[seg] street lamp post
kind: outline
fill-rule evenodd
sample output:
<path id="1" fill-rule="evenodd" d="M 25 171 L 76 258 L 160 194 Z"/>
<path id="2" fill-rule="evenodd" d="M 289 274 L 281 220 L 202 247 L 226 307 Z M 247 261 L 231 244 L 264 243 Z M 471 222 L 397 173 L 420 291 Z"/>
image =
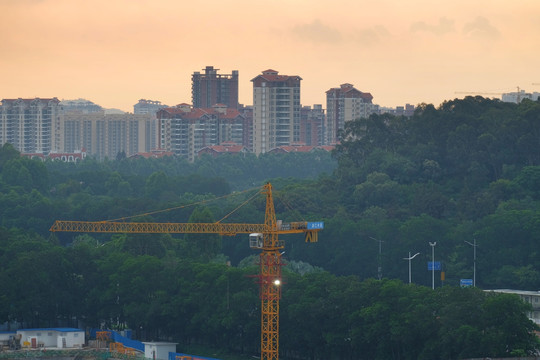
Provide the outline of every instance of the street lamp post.
<path id="1" fill-rule="evenodd" d="M 466 241 L 465 242 L 470 245 L 473 246 L 473 287 L 477 286 L 476 285 L 476 247 L 477 247 L 476 243 L 476 239 L 474 237 L 473 243 Z"/>
<path id="2" fill-rule="evenodd" d="M 429 242 L 430 247 L 431 245 L 432 251 L 432 289 L 434 289 L 434 277 L 435 265 L 434 254 L 434 250 L 436 243 L 437 242 Z"/>
<path id="3" fill-rule="evenodd" d="M 381 254 L 382 248 L 382 244 L 383 240 L 379 240 L 375 238 L 370 236 L 370 238 L 374 240 L 379 242 L 379 246 L 378 263 L 378 280 L 381 280 L 382 278 L 382 258 Z"/>
<path id="4" fill-rule="evenodd" d="M 411 260 L 415 258 L 416 256 L 420 254 L 421 253 L 416 253 L 415 255 L 411 256 L 411 252 L 409 250 L 409 256 L 408 258 L 404 258 L 404 260 L 408 260 L 409 279 L 409 284 L 411 284 Z"/>

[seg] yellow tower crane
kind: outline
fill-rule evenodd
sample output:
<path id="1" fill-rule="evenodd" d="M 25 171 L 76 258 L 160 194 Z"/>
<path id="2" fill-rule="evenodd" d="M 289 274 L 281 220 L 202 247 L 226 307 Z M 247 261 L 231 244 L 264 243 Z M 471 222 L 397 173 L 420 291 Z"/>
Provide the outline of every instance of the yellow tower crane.
<path id="1" fill-rule="evenodd" d="M 276 218 L 271 184 L 267 183 L 262 188 L 260 192 L 266 195 L 266 201 L 265 220 L 264 224 L 222 223 L 163 223 L 141 222 L 89 221 L 69 221 L 57 220 L 50 229 L 51 232 L 79 232 L 112 233 L 204 233 L 231 236 L 238 234 L 250 234 L 250 247 L 260 250 L 259 278 L 261 306 L 261 360 L 279 360 L 279 301 L 281 297 L 281 252 L 284 247 L 284 242 L 278 239 L 278 235 L 283 234 L 305 233 L 305 242 L 318 242 L 318 232 L 324 228 L 323 222 L 298 222 L 284 223 L 278 222 Z"/>

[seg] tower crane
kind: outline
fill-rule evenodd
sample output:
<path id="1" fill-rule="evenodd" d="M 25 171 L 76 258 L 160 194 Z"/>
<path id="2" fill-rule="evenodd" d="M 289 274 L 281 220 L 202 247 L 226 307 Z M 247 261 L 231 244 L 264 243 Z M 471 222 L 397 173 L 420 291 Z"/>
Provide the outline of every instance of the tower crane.
<path id="1" fill-rule="evenodd" d="M 284 247 L 284 241 L 278 239 L 278 235 L 283 234 L 305 233 L 305 242 L 318 242 L 318 232 L 324 228 L 324 222 L 301 222 L 281 223 L 276 220 L 271 184 L 267 183 L 261 188 L 260 192 L 266 195 L 265 224 L 223 223 L 163 223 L 141 222 L 89 221 L 71 221 L 57 220 L 50 229 L 51 232 L 79 232 L 112 233 L 197 233 L 218 234 L 228 236 L 233 236 L 237 234 L 250 234 L 250 247 L 260 250 L 259 273 L 261 308 L 261 360 L 279 360 L 279 301 L 281 297 L 281 268 L 283 264 L 281 258 L 281 252 Z"/>

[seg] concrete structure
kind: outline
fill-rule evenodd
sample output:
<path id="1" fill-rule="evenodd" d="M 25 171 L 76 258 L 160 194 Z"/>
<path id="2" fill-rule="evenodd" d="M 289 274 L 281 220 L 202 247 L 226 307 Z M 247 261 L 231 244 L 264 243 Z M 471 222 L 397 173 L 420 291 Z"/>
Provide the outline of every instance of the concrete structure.
<path id="1" fill-rule="evenodd" d="M 83 148 L 81 151 L 76 151 L 72 153 L 61 153 L 51 152 L 47 155 L 39 153 L 21 153 L 21 157 L 22 156 L 32 159 L 38 159 L 42 161 L 49 159 L 56 161 L 71 162 L 76 163 L 81 161 L 86 158 L 86 152 Z"/>
<path id="2" fill-rule="evenodd" d="M 195 71 L 192 75 L 192 102 L 194 108 L 210 108 L 217 104 L 224 104 L 229 108 L 238 109 L 238 82 L 239 74 L 237 70 L 233 70 L 231 74 L 217 74 L 218 69 L 214 69 L 213 66 L 206 66 L 203 74 Z"/>
<path id="3" fill-rule="evenodd" d="M 176 353 L 176 347 L 177 343 L 159 342 L 143 342 L 144 348 L 145 358 L 159 360 L 169 360 L 169 353 Z"/>
<path id="4" fill-rule="evenodd" d="M 327 144 L 336 144 L 339 140 L 339 132 L 343 130 L 346 122 L 368 117 L 375 112 L 375 107 L 372 102 L 373 96 L 369 93 L 364 93 L 354 88 L 352 84 L 347 83 L 341 84 L 339 88 L 332 88 L 326 92 L 327 110 Z"/>
<path id="5" fill-rule="evenodd" d="M 484 291 L 492 292 L 512 294 L 518 295 L 523 301 L 528 303 L 532 305 L 533 310 L 530 312 L 528 314 L 529 319 L 536 323 L 538 325 L 540 325 L 540 291 L 529 291 L 506 289 L 496 289 L 494 290 L 486 290 Z"/>
<path id="6" fill-rule="evenodd" d="M 46 154 L 52 151 L 62 151 L 64 147 L 64 135 L 63 131 L 64 119 L 63 110 L 59 100 L 56 98 L 36 99 L 3 99 L 0 108 L 0 146 L 6 143 L 12 144 L 14 148 L 21 152 L 28 153 L 39 153 Z"/>
<path id="7" fill-rule="evenodd" d="M 175 107 L 163 109 L 157 113 L 160 130 L 160 142 L 159 147 L 161 150 L 170 151 L 177 155 L 186 157 L 190 161 L 194 161 L 198 151 L 207 146 L 219 145 L 225 142 L 233 142 L 244 145 L 245 133 L 248 127 L 246 120 L 242 114 L 236 109 L 227 108 L 224 104 L 219 104 L 215 105 L 211 108 L 194 108 L 187 104 L 181 104 Z"/>
<path id="8" fill-rule="evenodd" d="M 103 113 L 84 114 L 68 113 L 65 117 L 64 135 L 66 140 L 63 152 L 72 153 L 84 148 L 89 156 L 93 156 L 101 160 L 105 158 L 115 159 L 119 153 L 124 153 L 128 156 L 141 152 L 148 152 L 157 147 L 157 122 L 152 115 L 117 114 L 107 115 Z"/>
<path id="9" fill-rule="evenodd" d="M 300 119 L 301 115 L 300 94 L 300 84 L 302 79 L 296 75 L 279 75 L 277 71 L 269 69 L 262 72 L 262 74 L 252 79 L 253 85 L 253 150 L 257 155 L 268 151 L 279 146 L 289 145 L 300 141 Z"/>
<path id="10" fill-rule="evenodd" d="M 519 103 L 525 99 L 528 99 L 533 101 L 537 101 L 540 97 L 540 93 L 536 92 L 531 93 L 529 92 L 525 92 L 525 90 L 517 89 L 519 90 L 515 92 L 505 93 L 502 94 L 502 101 L 505 102 Z"/>
<path id="11" fill-rule="evenodd" d="M 21 345 L 24 347 L 38 348 L 39 347 L 68 348 L 82 348 L 85 343 L 85 333 L 83 330 L 74 328 L 38 328 L 36 329 L 23 329 L 17 330 L 17 334 L 21 334 Z"/>

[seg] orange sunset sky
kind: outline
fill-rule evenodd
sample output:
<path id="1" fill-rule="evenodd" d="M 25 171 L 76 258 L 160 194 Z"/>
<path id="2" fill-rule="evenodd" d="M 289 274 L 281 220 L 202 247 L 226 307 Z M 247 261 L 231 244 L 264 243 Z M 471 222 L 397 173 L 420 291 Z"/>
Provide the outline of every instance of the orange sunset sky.
<path id="1" fill-rule="evenodd" d="M 285 75 L 298 75 L 302 77 L 301 101 L 303 105 L 325 104 L 325 91 L 344 83 L 352 83 L 358 90 L 371 93 L 376 104 L 393 107 L 406 104 L 431 103 L 437 106 L 443 101 L 464 96 L 455 92 L 464 91 L 498 93 L 516 91 L 517 87 L 529 91 L 540 91 L 540 64 L 540 0 L 501 1 L 497 0 L 277 0 L 271 1 L 245 0 L 195 1 L 171 0 L 0 0 L 0 67 L 2 74 L 0 98 L 57 97 L 61 99 L 85 98 L 107 108 L 118 108 L 131 113 L 139 98 L 158 100 L 167 105 L 191 102 L 191 74 L 210 64 L 225 74 L 238 69 L 240 77 L 240 103 L 252 105 L 252 79 L 266 69 L 274 69 Z"/>

